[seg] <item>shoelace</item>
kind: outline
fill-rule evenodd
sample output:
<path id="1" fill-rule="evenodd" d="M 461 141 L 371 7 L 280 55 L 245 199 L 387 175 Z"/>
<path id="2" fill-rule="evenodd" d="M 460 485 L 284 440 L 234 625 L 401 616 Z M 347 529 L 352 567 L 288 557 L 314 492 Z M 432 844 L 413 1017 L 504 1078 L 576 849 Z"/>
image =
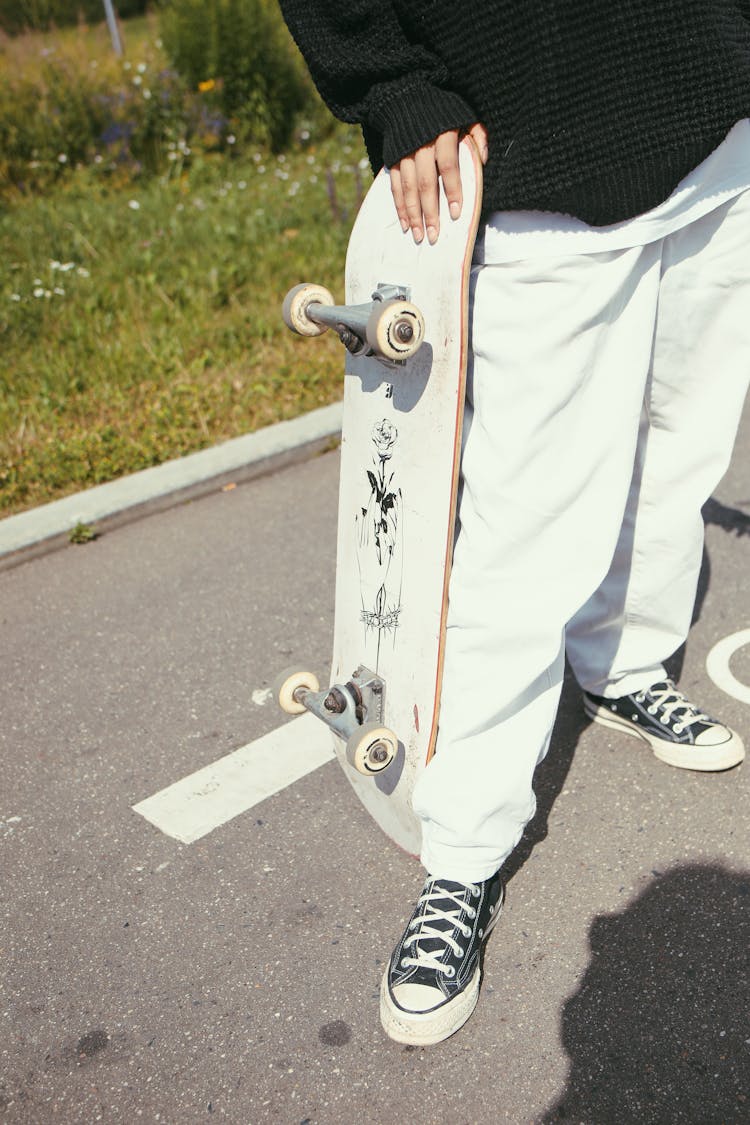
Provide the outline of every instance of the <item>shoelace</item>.
<path id="1" fill-rule="evenodd" d="M 441 963 L 446 947 L 450 947 L 455 956 L 462 957 L 465 951 L 452 934 L 458 929 L 465 938 L 471 937 L 472 929 L 458 919 L 464 909 L 471 919 L 476 918 L 476 910 L 462 898 L 466 891 L 451 891 L 433 882 L 432 889 L 420 897 L 418 906 L 422 907 L 421 914 L 412 920 L 409 927 L 413 932 L 405 939 L 403 948 L 414 946 L 414 955 L 402 957 L 401 962 L 402 967 L 413 967 L 426 968 L 452 977 L 455 973 L 455 966 Z M 477 885 L 469 885 L 470 894 L 474 898 L 479 898 L 480 890 Z M 436 902 L 453 901 L 455 909 L 437 907 Z M 420 943 L 428 940 L 435 943 L 435 948 L 428 950 L 422 949 Z M 449 924 L 444 928 L 435 928 L 436 922 Z"/>
<path id="2" fill-rule="evenodd" d="M 683 695 L 671 681 L 666 681 L 662 684 L 654 685 L 650 690 L 637 693 L 635 697 L 637 701 L 643 703 L 648 699 L 652 701 L 647 708 L 649 714 L 656 715 L 661 711 L 661 723 L 670 724 L 674 712 L 684 710 L 684 715 L 680 717 L 673 727 L 674 732 L 678 734 L 694 723 L 709 720 L 709 716 L 702 712 Z"/>

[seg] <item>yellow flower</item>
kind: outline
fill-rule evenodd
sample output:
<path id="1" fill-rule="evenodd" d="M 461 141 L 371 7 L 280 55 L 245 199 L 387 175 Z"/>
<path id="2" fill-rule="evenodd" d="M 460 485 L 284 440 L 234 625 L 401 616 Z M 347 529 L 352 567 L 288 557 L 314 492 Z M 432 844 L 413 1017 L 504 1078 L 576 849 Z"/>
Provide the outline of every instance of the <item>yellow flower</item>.
<path id="1" fill-rule="evenodd" d="M 213 78 L 203 81 L 199 82 L 198 87 L 199 92 L 209 92 L 215 88 L 215 80 Z"/>

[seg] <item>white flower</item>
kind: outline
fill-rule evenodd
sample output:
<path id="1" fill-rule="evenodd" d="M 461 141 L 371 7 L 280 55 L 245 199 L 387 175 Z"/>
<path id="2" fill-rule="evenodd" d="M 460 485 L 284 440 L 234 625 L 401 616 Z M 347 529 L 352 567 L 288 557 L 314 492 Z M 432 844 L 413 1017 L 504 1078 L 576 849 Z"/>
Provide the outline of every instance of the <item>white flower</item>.
<path id="1" fill-rule="evenodd" d="M 76 271 L 78 275 L 84 278 L 90 277 L 90 272 L 84 267 L 79 266 Z"/>
<path id="2" fill-rule="evenodd" d="M 56 260 L 51 260 L 49 264 L 52 271 L 57 270 L 61 268 L 61 263 Z"/>
<path id="3" fill-rule="evenodd" d="M 18 293 L 14 293 L 10 294 L 10 300 L 11 300 L 15 302 L 19 302 L 21 301 L 21 297 Z"/>
<path id="4" fill-rule="evenodd" d="M 140 203 L 136 200 L 132 199 L 128 201 L 128 206 L 130 209 L 135 211 L 140 209 Z"/>
<path id="5" fill-rule="evenodd" d="M 102 155 L 97 153 L 94 157 L 94 162 L 95 164 L 99 164 L 101 163 L 103 159 Z"/>
<path id="6" fill-rule="evenodd" d="M 306 141 L 310 139 L 310 133 L 308 129 L 303 129 L 300 133 L 300 140 Z"/>
<path id="7" fill-rule="evenodd" d="M 228 134 L 226 139 L 228 144 L 232 145 L 236 143 L 236 136 L 233 134 Z"/>
<path id="8" fill-rule="evenodd" d="M 40 298 L 44 296 L 44 289 L 38 286 L 33 289 L 33 296 L 36 298 Z"/>
<path id="9" fill-rule="evenodd" d="M 140 74 L 146 73 L 145 72 L 147 68 L 147 67 L 146 63 L 142 62 L 138 64 L 137 69 Z"/>
<path id="10" fill-rule="evenodd" d="M 247 186 L 247 182 L 244 180 L 239 180 L 237 186 L 239 190 L 245 190 Z"/>
<path id="11" fill-rule="evenodd" d="M 75 268 L 75 263 L 71 261 L 62 264 L 58 263 L 58 269 L 62 272 L 69 272 Z"/>
<path id="12" fill-rule="evenodd" d="M 61 287 L 58 286 L 53 288 L 53 293 L 57 295 L 65 295 L 65 290 Z"/>
<path id="13" fill-rule="evenodd" d="M 358 167 L 362 170 L 366 170 L 370 168 L 370 161 L 366 158 L 362 158 L 358 163 Z"/>
<path id="14" fill-rule="evenodd" d="M 151 93 L 150 89 L 144 87 L 143 92 L 143 97 L 147 100 L 151 98 Z"/>
<path id="15" fill-rule="evenodd" d="M 67 155 L 63 153 L 60 153 L 57 158 L 58 162 L 62 164 L 63 164 L 67 163 L 68 159 Z"/>
<path id="16" fill-rule="evenodd" d="M 142 84 L 142 78 L 140 74 L 138 74 L 133 77 L 132 81 L 134 85 L 139 86 Z"/>

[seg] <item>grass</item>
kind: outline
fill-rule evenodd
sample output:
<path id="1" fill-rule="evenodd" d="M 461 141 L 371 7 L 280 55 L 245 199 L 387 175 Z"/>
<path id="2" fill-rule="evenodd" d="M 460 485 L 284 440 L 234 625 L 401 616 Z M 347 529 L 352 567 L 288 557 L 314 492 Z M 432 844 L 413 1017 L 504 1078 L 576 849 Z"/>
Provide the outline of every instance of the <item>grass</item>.
<path id="1" fill-rule="evenodd" d="M 292 153 L 275 157 L 260 151 L 241 157 L 193 157 L 179 151 L 167 176 L 125 183 L 92 167 L 72 171 L 44 196 L 17 197 L 0 215 L 0 248 L 5 265 L 0 282 L 0 335 L 4 338 L 0 374 L 0 512 L 6 515 L 290 417 L 335 400 L 340 395 L 341 346 L 331 337 L 309 343 L 294 337 L 280 323 L 279 306 L 286 289 L 301 279 L 320 281 L 341 296 L 345 246 L 356 206 L 369 180 L 358 135 L 342 127 L 317 145 L 309 140 Z"/>

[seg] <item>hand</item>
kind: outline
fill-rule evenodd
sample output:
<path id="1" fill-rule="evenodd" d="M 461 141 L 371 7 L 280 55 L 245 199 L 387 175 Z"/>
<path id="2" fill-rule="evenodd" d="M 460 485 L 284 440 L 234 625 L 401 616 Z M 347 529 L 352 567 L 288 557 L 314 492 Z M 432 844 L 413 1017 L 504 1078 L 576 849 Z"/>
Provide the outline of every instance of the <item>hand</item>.
<path id="1" fill-rule="evenodd" d="M 440 135 L 432 142 L 420 148 L 391 167 L 390 174 L 391 187 L 398 216 L 404 233 L 411 229 L 415 242 L 421 243 L 426 232 L 430 244 L 436 243 L 439 233 L 439 180 L 442 179 L 452 219 L 460 217 L 463 202 L 460 176 L 458 150 L 460 136 L 458 130 L 451 130 Z M 467 131 L 477 145 L 483 163 L 487 162 L 488 150 L 487 132 L 482 124 L 477 123 Z"/>

